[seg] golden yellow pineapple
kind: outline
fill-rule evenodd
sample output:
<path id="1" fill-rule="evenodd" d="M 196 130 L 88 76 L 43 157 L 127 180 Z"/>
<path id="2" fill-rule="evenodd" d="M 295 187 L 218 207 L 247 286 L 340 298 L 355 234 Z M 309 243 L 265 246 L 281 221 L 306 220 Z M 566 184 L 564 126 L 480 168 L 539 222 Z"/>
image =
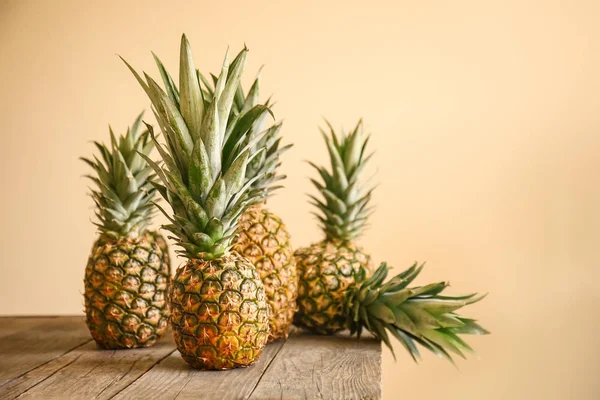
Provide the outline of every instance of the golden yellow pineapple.
<path id="1" fill-rule="evenodd" d="M 236 255 L 228 255 L 209 261 L 192 259 L 182 268 L 178 270 L 171 293 L 171 306 L 175 340 L 185 360 L 195 368 L 204 369 L 228 369 L 251 364 L 260 354 L 267 341 L 268 310 L 266 306 L 266 297 L 258 275 L 253 265 Z"/>
<path id="2" fill-rule="evenodd" d="M 289 329 L 293 321 L 293 317 L 297 308 L 296 301 L 298 291 L 296 266 L 290 241 L 290 236 L 282 220 L 262 205 L 255 205 L 242 215 L 238 231 L 238 235 L 234 240 L 234 249 L 247 258 L 255 265 L 265 288 L 267 297 L 271 310 L 269 322 L 270 327 L 269 342 L 282 338 L 287 338 Z"/>
<path id="3" fill-rule="evenodd" d="M 100 347 L 112 349 L 144 347 L 152 345 L 167 329 L 169 315 L 166 298 L 170 274 L 169 257 L 166 242 L 160 234 L 146 229 L 151 220 L 152 202 L 155 191 L 151 185 L 152 169 L 136 152 L 148 154 L 154 146 L 147 131 L 140 132 L 141 114 L 129 131 L 117 141 L 111 131 L 112 144 L 110 149 L 103 144 L 95 143 L 100 152 L 103 161 L 84 159 L 96 172 L 98 176 L 88 176 L 98 187 L 91 192 L 97 207 L 98 225 L 100 236 L 94 245 L 86 267 L 84 283 L 86 322 L 93 337 Z"/>
<path id="4" fill-rule="evenodd" d="M 463 296 L 446 296 L 440 295 L 449 284 L 440 282 L 418 287 L 407 287 L 423 269 L 416 264 L 384 283 L 389 269 L 384 262 L 373 272 L 370 258 L 355 242 L 365 224 L 370 212 L 369 204 L 372 190 L 365 190 L 361 178 L 363 169 L 370 156 L 364 156 L 368 139 L 362 137 L 362 125 L 360 121 L 356 128 L 348 135 L 342 134 L 339 140 L 332 128 L 329 136 L 323 132 L 331 160 L 331 171 L 313 164 L 321 176 L 322 182 L 312 180 L 322 196 L 322 200 L 312 196 L 313 203 L 320 211 L 317 217 L 325 234 L 325 239 L 308 247 L 297 250 L 295 254 L 297 262 L 300 283 L 298 300 L 299 308 L 295 318 L 295 323 L 316 333 L 329 334 L 345 329 L 360 335 L 365 328 L 382 340 L 393 351 L 389 333 L 408 350 L 415 361 L 420 357 L 417 343 L 429 350 L 452 361 L 451 352 L 463 357 L 463 351 L 473 351 L 458 335 L 465 334 L 484 334 L 489 333 L 472 319 L 461 317 L 454 311 L 483 299 L 474 294 Z"/>
<path id="5" fill-rule="evenodd" d="M 347 291 L 366 279 L 372 272 L 372 265 L 370 256 L 364 253 L 362 248 L 351 242 L 344 242 L 334 239 L 321 241 L 305 248 L 298 249 L 295 253 L 300 277 L 299 292 L 298 300 L 301 311 L 296 315 L 295 324 L 306 328 L 316 333 L 325 334 L 333 333 L 347 328 L 347 318 L 343 309 L 344 301 Z"/>
<path id="6" fill-rule="evenodd" d="M 288 332 L 293 320 L 293 316 L 297 308 L 296 301 L 298 288 L 296 267 L 289 233 L 281 218 L 267 208 L 266 202 L 270 194 L 280 187 L 275 184 L 286 176 L 276 174 L 280 163 L 280 155 L 292 145 L 280 146 L 281 139 L 279 134 L 282 124 L 275 124 L 264 130 L 264 123 L 269 114 L 265 110 L 251 126 L 241 149 L 250 146 L 256 150 L 263 148 L 265 150 L 258 152 L 246 168 L 246 178 L 251 184 L 251 189 L 263 194 L 264 201 L 252 207 L 242 215 L 237 237 L 233 239 L 233 249 L 246 257 L 255 265 L 266 290 L 267 298 L 271 309 L 269 341 L 288 337 Z M 241 86 L 238 87 L 232 109 L 231 130 L 235 129 L 237 124 L 243 124 L 243 118 L 237 117 L 248 112 L 258 105 L 259 91 L 259 78 L 258 76 L 245 97 Z"/>
<path id="7" fill-rule="evenodd" d="M 318 171 L 323 181 L 311 180 L 323 196 L 323 200 L 310 196 L 314 205 L 320 210 L 320 214 L 315 214 L 321 223 L 325 239 L 306 248 L 299 248 L 295 253 L 299 279 L 298 311 L 294 323 L 317 333 L 324 334 L 334 333 L 347 327 L 346 318 L 343 309 L 343 299 L 347 292 L 370 276 L 372 272 L 371 258 L 355 242 L 362 230 L 370 212 L 369 203 L 372 191 L 364 189 L 361 180 L 363 168 L 370 157 L 364 155 L 368 138 L 364 138 L 362 132 L 362 123 L 360 122 L 349 135 L 343 135 L 339 140 L 331 127 L 330 136 L 322 132 L 327 145 L 332 165 L 332 173 L 311 163 Z"/>
<path id="8" fill-rule="evenodd" d="M 171 232 L 181 249 L 178 253 L 189 260 L 175 272 L 170 293 L 170 304 L 172 311 L 172 328 L 176 345 L 184 360 L 196 368 L 217 370 L 248 366 L 258 358 L 267 342 L 269 309 L 263 284 L 254 266 L 248 260 L 231 249 L 231 241 L 235 234 L 241 216 L 248 208 L 262 199 L 262 193 L 252 188 L 245 176 L 249 161 L 265 149 L 250 147 L 240 150 L 252 123 L 268 108 L 264 105 L 258 105 L 239 116 L 240 122 L 234 125 L 229 123 L 233 99 L 241 77 L 248 51 L 244 48 L 230 64 L 227 55 L 213 93 L 208 96 L 208 88 L 201 86 L 188 41 L 184 34 L 181 43 L 179 89 L 175 85 L 160 61 L 156 59 L 165 87 L 165 91 L 147 75 L 145 81 L 130 67 L 152 102 L 156 117 L 166 141 L 166 147 L 156 143 L 163 162 L 161 165 L 147 159 L 163 182 L 157 188 L 172 208 L 172 213 L 163 212 L 171 222 L 163 227 Z"/>

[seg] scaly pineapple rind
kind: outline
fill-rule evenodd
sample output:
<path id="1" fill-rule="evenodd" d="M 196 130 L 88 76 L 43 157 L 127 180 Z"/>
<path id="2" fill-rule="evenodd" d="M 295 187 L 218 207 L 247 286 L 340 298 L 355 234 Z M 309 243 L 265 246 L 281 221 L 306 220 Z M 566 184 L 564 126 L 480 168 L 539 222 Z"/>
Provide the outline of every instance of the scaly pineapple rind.
<path id="1" fill-rule="evenodd" d="M 177 347 L 185 361 L 199 369 L 223 370 L 251 365 L 260 355 L 267 341 L 268 335 L 268 305 L 263 284 L 254 266 L 234 252 L 210 261 L 190 259 L 187 264 L 177 270 L 170 291 L 173 333 Z"/>
<path id="2" fill-rule="evenodd" d="M 269 341 L 288 337 L 289 328 L 293 321 L 293 316 L 297 309 L 296 299 L 298 294 L 298 280 L 296 264 L 291 245 L 289 232 L 281 219 L 261 205 L 255 205 L 242 215 L 238 231 L 239 235 L 235 240 L 233 249 L 248 259 L 256 268 L 264 285 L 271 312 L 269 320 L 270 331 L 269 336 Z"/>
<path id="3" fill-rule="evenodd" d="M 299 279 L 298 297 L 297 301 L 299 308 L 294 319 L 294 324 L 319 334 L 331 334 L 348 328 L 348 321 L 344 309 L 344 303 L 346 292 L 353 289 L 357 285 L 371 275 L 372 264 L 370 256 L 364 253 L 363 249 L 352 243 L 325 240 L 304 248 L 298 249 L 295 253 Z"/>
<path id="4" fill-rule="evenodd" d="M 84 295 L 85 301 L 86 322 L 93 338 L 100 347 L 108 349 L 120 349 L 152 346 L 166 331 L 169 318 L 167 303 L 167 293 L 170 277 L 170 268 L 168 251 L 166 243 L 160 234 L 146 230 L 142 235 L 135 238 L 125 237 L 115 240 L 108 238 L 101 238 L 95 243 L 86 268 L 84 283 L 85 289 Z"/>

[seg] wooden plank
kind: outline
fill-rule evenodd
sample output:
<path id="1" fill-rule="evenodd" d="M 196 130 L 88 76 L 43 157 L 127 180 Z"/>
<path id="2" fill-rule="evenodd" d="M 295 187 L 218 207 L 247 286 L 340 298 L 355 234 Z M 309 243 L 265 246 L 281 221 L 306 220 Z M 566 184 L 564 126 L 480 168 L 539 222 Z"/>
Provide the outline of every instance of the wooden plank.
<path id="1" fill-rule="evenodd" d="M 0 341 L 0 391 L 3 385 L 41 365 L 50 361 L 91 340 L 91 337 L 85 324 L 83 317 L 64 317 L 60 318 L 50 318 L 29 329 L 22 330 L 3 337 Z"/>
<path id="2" fill-rule="evenodd" d="M 0 399 L 22 397 L 45 399 L 60 398 L 175 399 L 210 398 L 229 399 L 312 398 L 335 399 L 375 399 L 381 397 L 381 344 L 372 338 L 364 338 L 359 341 L 346 335 L 330 336 L 315 336 L 295 330 L 288 341 L 279 341 L 267 346 L 260 359 L 251 367 L 227 371 L 199 371 L 190 367 L 181 359 L 169 334 L 152 348 L 116 351 L 99 350 L 91 339 L 82 317 L 40 318 L 12 318 L 0 318 Z"/>
<path id="3" fill-rule="evenodd" d="M 54 320 L 59 317 L 0 317 L 0 338 L 3 337 L 8 336 L 21 331 L 33 329 L 36 329 L 38 325 L 49 321 Z"/>
<path id="4" fill-rule="evenodd" d="M 365 337 L 359 341 L 346 335 L 328 336 L 318 336 L 297 332 L 290 338 L 260 380 L 250 399 L 270 399 L 274 398 L 293 399 L 379 399 L 381 395 L 381 343 L 373 338 Z"/>
<path id="5" fill-rule="evenodd" d="M 4 385 L 0 386 L 0 400 L 13 399 L 44 380 L 52 376 L 57 371 L 73 362 L 77 358 L 73 356 L 73 352 L 84 346 L 92 344 L 93 343 L 88 341 L 74 350 L 43 364 L 24 374 L 5 383 Z"/>
<path id="6" fill-rule="evenodd" d="M 160 363 L 118 395 L 114 399 L 199 399 L 245 399 L 249 397 L 260 378 L 283 346 L 284 342 L 280 340 L 267 346 L 258 361 L 250 367 L 223 371 L 202 371 L 196 370 L 186 364 L 177 351 Z"/>
<path id="7" fill-rule="evenodd" d="M 109 399 L 124 389 L 167 356 L 175 351 L 175 346 L 170 333 L 152 347 L 143 349 L 119 350 L 100 350 L 94 342 L 89 342 L 50 362 L 28 373 L 0 388 L 0 398 L 26 398 L 43 399 L 62 398 L 85 399 Z"/>

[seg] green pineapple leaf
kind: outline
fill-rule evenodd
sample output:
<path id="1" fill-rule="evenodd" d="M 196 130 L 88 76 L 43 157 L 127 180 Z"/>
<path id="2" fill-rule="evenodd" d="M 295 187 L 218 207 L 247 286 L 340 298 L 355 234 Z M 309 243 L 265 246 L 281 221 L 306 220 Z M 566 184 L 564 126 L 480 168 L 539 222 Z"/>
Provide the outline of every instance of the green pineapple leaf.
<path id="1" fill-rule="evenodd" d="M 413 288 L 407 287 L 423 269 L 416 263 L 408 269 L 390 279 L 387 283 L 383 283 L 388 271 L 387 263 L 382 263 L 372 276 L 347 295 L 345 305 L 351 331 L 356 332 L 365 327 L 392 349 L 388 334 L 391 333 L 405 348 L 416 362 L 420 357 L 415 342 L 439 356 L 454 362 L 450 353 L 463 358 L 465 352 L 474 353 L 473 349 L 458 335 L 467 334 L 489 334 L 472 319 L 462 317 L 454 312 L 465 306 L 482 300 L 485 296 L 470 295 L 464 296 L 440 296 L 444 289 L 448 287 L 447 283 L 441 282 Z"/>

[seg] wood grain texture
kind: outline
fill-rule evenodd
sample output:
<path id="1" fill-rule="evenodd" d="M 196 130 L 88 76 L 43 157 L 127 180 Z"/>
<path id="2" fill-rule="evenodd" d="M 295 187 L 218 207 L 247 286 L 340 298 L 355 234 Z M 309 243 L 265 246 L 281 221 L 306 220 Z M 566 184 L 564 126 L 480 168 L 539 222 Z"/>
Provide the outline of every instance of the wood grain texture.
<path id="1" fill-rule="evenodd" d="M 360 341 L 345 334 L 334 336 L 316 336 L 301 332 L 295 332 L 291 339 L 287 342 L 267 371 L 262 377 L 250 399 L 269 399 L 273 398 L 296 399 L 379 399 L 381 395 L 381 343 L 373 338 L 364 337 Z"/>
<path id="2" fill-rule="evenodd" d="M 0 392 L 4 385 L 35 368 L 54 359 L 91 340 L 90 335 L 82 317 L 65 317 L 61 318 L 50 318 L 27 328 L 3 337 L 0 341 Z"/>
<path id="3" fill-rule="evenodd" d="M 258 361 L 251 367 L 225 371 L 197 371 L 183 361 L 176 349 L 170 333 L 152 348 L 114 351 L 98 349 L 91 339 L 82 317 L 63 317 L 58 318 L 0 318 L 0 399 L 28 398 L 35 399 L 197 399 L 294 399 L 298 398 L 319 399 L 378 399 L 381 395 L 381 343 L 371 338 L 364 338 L 359 341 L 344 334 L 336 336 L 315 336 L 294 329 L 289 339 L 269 344 Z"/>
<path id="4" fill-rule="evenodd" d="M 257 383 L 285 344 L 282 340 L 268 345 L 265 349 L 257 362 L 253 366 L 224 371 L 203 371 L 195 370 L 185 363 L 177 351 L 170 356 L 117 396 L 114 400 L 137 399 L 196 399 L 200 398 L 211 399 L 229 399 L 233 400 L 249 398 Z"/>
<path id="5" fill-rule="evenodd" d="M 11 335 L 18 332 L 26 330 L 31 329 L 42 323 L 47 322 L 51 320 L 54 320 L 58 317 L 0 317 L 0 338 Z"/>
<path id="6" fill-rule="evenodd" d="M 89 342 L 52 361 L 37 368 L 0 388 L 0 399 L 13 397 L 39 399 L 63 398 L 78 399 L 109 399 L 119 393 L 163 359 L 176 350 L 170 334 L 150 348 L 123 350 L 103 350 L 98 348 L 94 342 Z"/>

